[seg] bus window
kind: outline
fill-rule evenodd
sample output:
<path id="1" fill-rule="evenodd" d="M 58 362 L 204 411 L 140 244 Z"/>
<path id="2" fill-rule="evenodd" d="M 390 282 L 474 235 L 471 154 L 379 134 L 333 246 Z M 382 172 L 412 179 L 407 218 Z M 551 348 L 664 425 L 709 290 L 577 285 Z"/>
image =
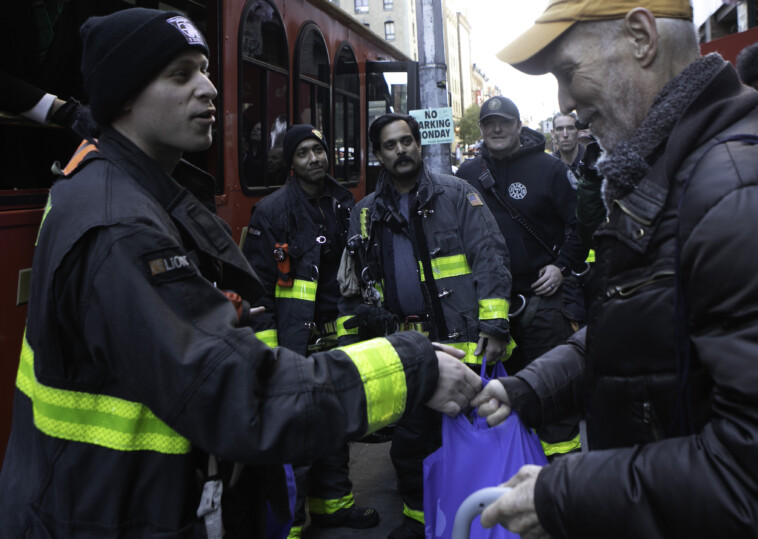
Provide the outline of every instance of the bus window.
<path id="1" fill-rule="evenodd" d="M 304 123 L 311 124 L 323 132 L 327 140 L 331 140 L 330 134 L 327 122 L 329 115 L 330 86 L 329 63 L 325 40 L 319 28 L 314 23 L 308 23 L 301 30 L 296 51 L 296 58 L 297 73 L 295 123 L 300 124 Z"/>
<path id="2" fill-rule="evenodd" d="M 387 113 L 393 113 L 408 114 L 410 110 L 418 109 L 418 79 L 416 62 L 377 62 L 367 61 L 366 65 L 367 93 L 367 132 L 373 120 Z M 380 170 L 380 164 L 373 153 L 370 141 L 367 137 L 367 151 L 368 159 L 366 171 L 366 193 L 371 193 L 375 188 Z"/>
<path id="3" fill-rule="evenodd" d="M 337 58 L 334 81 L 334 177 L 339 181 L 356 185 L 359 178 L 359 159 L 358 161 L 360 114 L 359 110 L 360 96 L 360 84 L 357 61 L 354 53 L 351 47 L 346 44 L 341 48 Z"/>
<path id="4" fill-rule="evenodd" d="M 246 7 L 246 16 L 242 17 L 241 40 L 241 95 L 239 128 L 240 146 L 240 180 L 244 193 L 251 194 L 256 190 L 281 186 L 286 180 L 288 171 L 283 161 L 281 145 L 286 126 L 289 78 L 288 69 L 287 41 L 281 17 L 272 4 L 265 0 L 250 0 Z"/>

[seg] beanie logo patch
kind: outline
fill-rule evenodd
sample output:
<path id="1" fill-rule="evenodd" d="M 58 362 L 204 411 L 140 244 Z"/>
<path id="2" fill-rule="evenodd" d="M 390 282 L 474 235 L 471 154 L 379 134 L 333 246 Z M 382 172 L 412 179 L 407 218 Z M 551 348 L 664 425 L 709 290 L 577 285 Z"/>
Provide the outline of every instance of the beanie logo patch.
<path id="1" fill-rule="evenodd" d="M 190 20 L 182 16 L 176 16 L 168 19 L 167 22 L 179 30 L 183 34 L 189 45 L 206 45 L 203 36 Z"/>
<path id="2" fill-rule="evenodd" d="M 323 141 L 324 139 L 324 135 L 317 129 L 313 129 L 312 132 L 319 140 Z"/>

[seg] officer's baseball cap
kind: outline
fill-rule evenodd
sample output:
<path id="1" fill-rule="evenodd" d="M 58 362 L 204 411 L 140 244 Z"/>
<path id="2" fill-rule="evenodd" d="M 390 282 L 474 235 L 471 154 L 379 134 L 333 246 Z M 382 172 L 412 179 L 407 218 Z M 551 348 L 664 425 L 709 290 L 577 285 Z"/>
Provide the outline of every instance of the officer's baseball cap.
<path id="1" fill-rule="evenodd" d="M 612 20 L 624 18 L 628 12 L 637 7 L 647 8 L 655 17 L 693 20 L 693 11 L 689 0 L 550 0 L 546 9 L 531 28 L 513 41 L 496 55 L 499 59 L 528 74 L 537 75 L 547 72 L 539 54 L 577 22 Z"/>
<path id="2" fill-rule="evenodd" d="M 513 119 L 520 120 L 520 114 L 518 109 L 514 103 L 509 99 L 502 96 L 494 96 L 483 103 L 480 110 L 479 118 L 479 122 L 481 122 L 486 118 L 492 116 L 497 116 L 511 120 Z"/>

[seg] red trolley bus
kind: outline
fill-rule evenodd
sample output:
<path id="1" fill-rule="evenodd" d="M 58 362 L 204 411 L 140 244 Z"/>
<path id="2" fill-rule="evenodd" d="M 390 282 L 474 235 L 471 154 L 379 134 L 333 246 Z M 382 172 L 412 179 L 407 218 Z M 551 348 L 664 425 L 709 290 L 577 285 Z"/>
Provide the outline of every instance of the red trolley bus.
<path id="1" fill-rule="evenodd" d="M 136 5 L 183 12 L 203 30 L 211 50 L 210 67 L 212 81 L 219 88 L 217 129 L 214 144 L 208 151 L 184 157 L 215 175 L 218 214 L 231 226 L 236 239 L 241 241 L 254 203 L 281 185 L 288 175 L 281 157 L 282 135 L 288 124 L 312 123 L 326 135 L 331 151 L 332 175 L 351 189 L 358 199 L 373 189 L 379 169 L 368 146 L 368 126 L 374 118 L 388 111 L 405 112 L 419 107 L 416 64 L 328 0 L 105 0 L 70 0 L 66 2 L 13 2 L 4 7 L 0 30 L 0 69 L 67 99 L 71 95 L 83 100 L 79 70 L 80 45 L 77 29 L 88 16 L 101 15 Z M 0 247 L 3 261 L 0 265 L 0 456 L 2 460 L 10 427 L 12 398 L 25 319 L 34 242 L 49 187 L 55 179 L 50 170 L 55 161 L 65 164 L 79 142 L 67 129 L 37 125 L 17 116 L 0 112 Z"/>

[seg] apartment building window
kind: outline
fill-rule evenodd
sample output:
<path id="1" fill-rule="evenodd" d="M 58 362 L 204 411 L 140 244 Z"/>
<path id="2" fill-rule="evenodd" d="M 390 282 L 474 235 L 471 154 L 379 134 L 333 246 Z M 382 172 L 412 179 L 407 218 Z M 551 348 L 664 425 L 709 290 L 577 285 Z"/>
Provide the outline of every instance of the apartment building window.
<path id="1" fill-rule="evenodd" d="M 368 0 L 355 0 L 355 12 L 360 13 L 367 13 L 369 10 Z"/>
<path id="2" fill-rule="evenodd" d="M 387 21 L 384 23 L 385 35 L 385 39 L 388 41 L 395 41 L 395 26 L 394 21 Z"/>
<path id="3" fill-rule="evenodd" d="M 384 0 L 383 4 L 385 12 L 386 11 L 395 9 L 394 8 L 394 0 Z"/>

